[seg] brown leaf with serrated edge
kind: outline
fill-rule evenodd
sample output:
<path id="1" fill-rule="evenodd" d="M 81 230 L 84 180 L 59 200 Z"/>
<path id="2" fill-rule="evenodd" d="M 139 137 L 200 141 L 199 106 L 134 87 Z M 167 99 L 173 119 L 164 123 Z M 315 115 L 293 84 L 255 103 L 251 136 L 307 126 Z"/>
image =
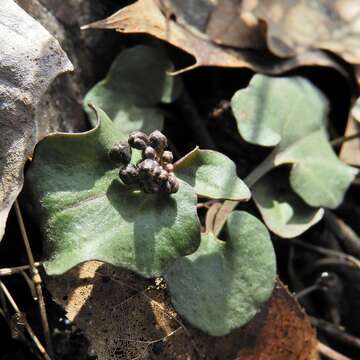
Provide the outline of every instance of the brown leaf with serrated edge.
<path id="1" fill-rule="evenodd" d="M 315 332 L 305 314 L 297 302 L 280 281 L 277 281 L 272 297 L 259 314 L 250 323 L 226 336 L 212 337 L 182 322 L 170 303 L 165 283 L 160 280 L 153 281 L 144 279 L 128 271 L 111 266 L 98 261 L 91 261 L 82 264 L 60 277 L 49 278 L 47 284 L 53 296 L 65 309 L 69 318 L 82 329 L 90 341 L 90 347 L 94 349 L 100 359 L 105 360 L 117 358 L 128 360 L 135 358 L 149 359 L 155 356 L 160 359 L 189 360 L 202 358 L 209 360 L 222 359 L 245 360 L 316 360 L 316 342 Z"/>
<path id="2" fill-rule="evenodd" d="M 265 21 L 268 27 L 267 36 L 268 45 L 271 51 L 277 55 L 283 57 L 295 56 L 311 49 L 324 49 L 329 50 L 344 58 L 348 62 L 356 64 L 360 64 L 360 2 L 357 0 L 335 0 L 331 1 L 325 0 L 306 0 L 300 1 L 278 0 L 263 0 L 261 1 L 245 0 L 251 4 L 251 12 L 257 17 Z"/>
<path id="3" fill-rule="evenodd" d="M 334 61 L 327 54 L 320 51 L 309 52 L 294 58 L 288 59 L 279 59 L 269 54 L 256 52 L 249 50 L 232 50 L 224 48 L 197 36 L 172 20 L 166 18 L 164 14 L 160 11 L 158 1 L 154 0 L 139 0 L 133 4 L 125 7 L 106 19 L 102 20 L 83 26 L 82 29 L 100 28 L 101 29 L 115 29 L 122 33 L 146 33 L 165 41 L 193 55 L 196 63 L 186 68 L 178 71 L 173 74 L 178 73 L 204 66 L 230 67 L 235 68 L 242 67 L 251 69 L 257 72 L 261 72 L 271 74 L 279 74 L 301 66 L 323 66 L 332 68 L 338 71 L 347 78 L 347 71 Z"/>

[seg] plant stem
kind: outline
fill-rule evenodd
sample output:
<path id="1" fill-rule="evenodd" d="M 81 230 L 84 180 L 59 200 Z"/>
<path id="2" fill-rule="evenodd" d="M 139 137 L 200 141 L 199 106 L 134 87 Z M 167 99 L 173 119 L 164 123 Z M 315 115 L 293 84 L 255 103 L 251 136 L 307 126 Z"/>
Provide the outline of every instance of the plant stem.
<path id="1" fill-rule="evenodd" d="M 360 260 L 356 258 L 353 256 L 334 250 L 329 249 L 322 247 L 309 244 L 303 242 L 297 239 L 292 239 L 292 243 L 303 247 L 318 253 L 343 260 L 354 268 L 360 269 Z"/>
<path id="2" fill-rule="evenodd" d="M 15 274 L 21 272 L 25 270 L 29 270 L 31 266 L 27 265 L 22 265 L 24 266 L 20 266 L 8 268 L 1 268 L 0 271 L 0 276 L 7 276 Z M 42 264 L 40 262 L 36 262 L 33 264 L 37 267 L 38 267 Z"/>
<path id="3" fill-rule="evenodd" d="M 330 140 L 330 144 L 334 147 L 336 147 L 344 143 L 360 137 L 360 132 L 349 135 L 337 138 L 331 141 Z"/>
<path id="4" fill-rule="evenodd" d="M 313 292 L 314 291 L 319 289 L 319 286 L 316 284 L 303 289 L 296 294 L 295 296 L 298 300 L 303 297 Z"/>
<path id="5" fill-rule="evenodd" d="M 318 342 L 318 344 L 317 348 L 320 353 L 324 355 L 325 355 L 326 358 L 333 360 L 351 360 L 351 359 L 345 356 L 334 350 L 328 346 L 320 342 Z"/>
<path id="6" fill-rule="evenodd" d="M 37 298 L 41 319 L 44 336 L 47 350 L 51 357 L 53 357 L 52 345 L 49 327 L 43 294 L 41 285 L 42 281 L 38 270 L 35 265 L 35 263 L 26 231 L 20 208 L 18 201 L 16 199 L 15 204 L 15 210 L 21 233 L 26 251 L 30 267 L 30 271 L 36 292 Z"/>
<path id="7" fill-rule="evenodd" d="M 0 288 L 2 292 L 5 296 L 16 313 L 19 319 L 20 321 L 20 319 L 29 335 L 32 339 L 40 352 L 43 356 L 45 360 L 51 360 L 51 358 L 50 357 L 33 331 L 30 325 L 25 317 L 18 307 L 14 299 L 7 288 L 1 280 L 0 281 Z"/>
<path id="8" fill-rule="evenodd" d="M 335 325 L 334 324 L 324 320 L 309 316 L 311 323 L 319 329 L 320 329 L 332 335 L 338 339 L 339 340 L 343 342 L 353 346 L 360 350 L 360 339 L 354 336 L 347 333 L 341 328 Z"/>
<path id="9" fill-rule="evenodd" d="M 257 181 L 270 171 L 274 166 L 274 160 L 276 155 L 276 151 L 272 151 L 252 172 L 246 177 L 244 181 L 249 188 L 253 187 Z"/>
<path id="10" fill-rule="evenodd" d="M 244 181 L 250 189 L 253 187 L 257 181 L 272 169 L 274 165 L 274 160 L 276 153 L 273 151 L 246 177 Z M 215 219 L 214 226 L 214 235 L 218 236 L 226 222 L 228 217 L 232 211 L 236 208 L 240 201 L 226 200 L 222 205 L 218 211 Z"/>
<path id="11" fill-rule="evenodd" d="M 326 224 L 331 232 L 341 241 L 345 248 L 348 252 L 357 256 L 360 257 L 360 238 L 356 232 L 340 218 L 336 216 L 336 214 L 326 209 L 324 219 Z"/>

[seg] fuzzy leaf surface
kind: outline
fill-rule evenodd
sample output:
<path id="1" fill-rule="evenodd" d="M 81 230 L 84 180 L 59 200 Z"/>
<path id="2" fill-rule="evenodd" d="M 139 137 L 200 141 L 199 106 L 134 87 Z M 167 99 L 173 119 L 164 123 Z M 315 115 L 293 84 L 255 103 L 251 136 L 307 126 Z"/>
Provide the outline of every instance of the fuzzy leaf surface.
<path id="1" fill-rule="evenodd" d="M 265 223 L 272 232 L 283 238 L 293 238 L 301 234 L 307 230 L 321 219 L 324 213 L 323 209 L 315 208 L 308 205 L 292 190 L 289 183 L 288 172 L 286 169 L 275 169 L 263 177 L 253 186 L 252 191 L 253 198 L 262 216 Z"/>
<path id="2" fill-rule="evenodd" d="M 243 201 L 249 200 L 251 195 L 249 190 L 245 183 L 236 175 L 236 167 L 233 161 L 226 156 L 216 151 L 210 150 L 201 150 L 196 148 L 189 153 L 175 164 L 175 175 L 195 188 L 197 195 L 213 199 L 225 199 Z"/>
<path id="3" fill-rule="evenodd" d="M 340 161 L 334 152 L 328 140 L 326 129 L 328 106 L 327 99 L 307 80 L 300 77 L 277 78 L 261 75 L 255 75 L 247 88 L 236 92 L 231 101 L 233 112 L 237 121 L 238 129 L 242 137 L 248 142 L 264 146 L 275 146 L 273 153 L 273 167 L 285 164 L 291 164 L 290 183 L 293 190 L 310 206 L 319 207 L 335 208 L 340 205 L 347 189 L 357 173 L 356 169 L 349 166 Z"/>
<path id="4" fill-rule="evenodd" d="M 88 113 L 93 126 L 96 126 L 96 117 L 87 104 L 92 103 L 105 111 L 119 129 L 127 135 L 132 132 L 140 130 L 146 133 L 149 133 L 157 129 L 162 129 L 163 125 L 163 115 L 160 110 L 156 107 L 159 103 L 170 103 L 178 96 L 181 90 L 181 84 L 179 79 L 168 75 L 166 72 L 170 70 L 172 66 L 163 49 L 144 45 L 139 45 L 125 50 L 120 53 L 114 61 L 105 79 L 96 84 L 87 94 L 84 100 L 84 108 Z"/>
<path id="5" fill-rule="evenodd" d="M 97 110 L 100 120 L 96 129 L 80 134 L 55 134 L 46 138 L 38 145 L 34 159 L 27 174 L 26 192 L 36 218 L 41 220 L 41 227 L 46 241 L 45 248 L 47 254 L 46 269 L 49 274 L 60 274 L 82 262 L 95 259 L 100 260 L 135 271 L 146 277 L 159 276 L 176 258 L 193 252 L 198 247 L 200 235 L 199 224 L 196 212 L 196 196 L 192 188 L 185 183 L 181 183 L 179 192 L 170 196 L 147 194 L 131 190 L 120 182 L 117 169 L 108 157 L 109 148 L 123 136 L 103 111 Z"/>
<path id="6" fill-rule="evenodd" d="M 227 223 L 228 237 L 226 242 L 219 240 L 212 233 L 203 234 L 200 246 L 194 254 L 178 259 L 165 275 L 171 295 L 172 302 L 178 312 L 183 316 L 193 325 L 214 336 L 222 336 L 250 321 L 260 310 L 263 304 L 271 297 L 276 277 L 276 260 L 269 234 L 265 226 L 253 216 L 245 212 L 235 210 L 230 216 Z"/>

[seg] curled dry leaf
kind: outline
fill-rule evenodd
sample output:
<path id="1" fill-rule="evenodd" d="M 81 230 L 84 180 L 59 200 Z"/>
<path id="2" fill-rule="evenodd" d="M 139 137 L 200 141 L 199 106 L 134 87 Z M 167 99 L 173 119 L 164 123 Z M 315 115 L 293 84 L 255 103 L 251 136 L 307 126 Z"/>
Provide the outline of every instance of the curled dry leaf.
<path id="1" fill-rule="evenodd" d="M 278 280 L 272 297 L 255 319 L 244 327 L 222 337 L 212 337 L 183 323 L 170 304 L 165 284 L 159 281 L 153 282 L 141 278 L 130 272 L 96 261 L 91 261 L 80 265 L 61 277 L 52 277 L 47 279 L 47 285 L 56 301 L 60 303 L 67 312 L 67 317 L 83 330 L 90 342 L 90 346 L 102 360 L 112 360 L 117 357 L 126 360 L 137 358 L 155 358 L 190 360 L 201 358 L 212 360 L 220 358 L 246 360 L 316 360 L 316 341 L 315 332 L 304 313 L 294 298 Z"/>
<path id="2" fill-rule="evenodd" d="M 253 21 L 253 16 L 249 15 L 245 8 L 246 2 L 239 2 L 239 0 L 220 0 L 211 14 L 208 22 L 206 31 L 210 39 L 216 43 L 235 47 L 256 49 L 263 50 L 266 48 L 265 33 L 262 28 L 263 26 L 257 20 Z"/>
<path id="3" fill-rule="evenodd" d="M 356 64 L 360 64 L 360 23 L 359 19 L 360 11 L 360 4 L 358 0 L 335 0 L 331 1 L 323 0 L 306 0 L 300 1 L 278 0 L 264 0 L 260 1 L 251 1 L 253 14 L 266 22 L 268 27 L 267 36 L 267 40 L 270 50 L 280 57 L 290 57 L 304 52 L 310 49 L 324 49 L 329 50 L 343 57 L 346 61 Z"/>
<path id="4" fill-rule="evenodd" d="M 167 17 L 175 16 L 178 23 L 198 35 L 205 37 L 206 29 L 208 25 L 209 18 L 215 9 L 218 1 L 208 0 L 160 0 L 158 3 L 159 8 L 165 13 Z"/>
<path id="5" fill-rule="evenodd" d="M 3 235 L 8 214 L 11 207 L 23 186 L 23 167 L 27 159 L 32 153 L 35 145 L 38 140 L 38 132 L 34 117 L 36 107 L 42 96 L 56 76 L 64 72 L 72 70 L 72 65 L 56 40 L 37 22 L 11 0 L 2 0 L 0 10 L 0 96 L 1 100 L 0 125 L 0 132 L 1 136 L 0 147 L 0 240 Z"/>
<path id="6" fill-rule="evenodd" d="M 260 53 L 249 50 L 239 50 L 235 51 L 221 47 L 187 29 L 173 20 L 167 18 L 162 12 L 157 1 L 153 0 L 139 0 L 133 4 L 125 7 L 106 19 L 102 20 L 83 26 L 82 29 L 100 28 L 103 29 L 114 29 L 122 33 L 146 33 L 162 40 L 166 41 L 175 46 L 194 56 L 195 60 L 194 64 L 184 69 L 174 72 L 174 74 L 204 66 L 233 67 L 243 67 L 251 69 L 258 72 L 273 74 L 279 74 L 290 70 L 300 66 L 324 66 L 334 68 L 346 77 L 347 77 L 346 71 L 339 65 L 334 62 L 327 54 L 317 51 L 306 53 L 291 59 L 279 59 L 268 54 Z"/>
<path id="7" fill-rule="evenodd" d="M 266 44 L 264 31 L 260 28 L 259 23 L 255 17 L 247 11 L 248 5 L 246 1 L 232 0 L 219 0 L 215 1 L 209 0 L 161 0 L 159 4 L 164 13 L 168 16 L 175 15 L 176 21 L 190 31 L 217 44 L 231 46 L 240 48 L 261 49 L 266 49 Z"/>
<path id="8" fill-rule="evenodd" d="M 350 112 L 344 136 L 344 142 L 341 147 L 339 156 L 341 160 L 351 165 L 360 167 L 360 97 L 353 107 L 351 112 Z M 346 138 L 351 139 L 351 141 L 345 141 Z"/>

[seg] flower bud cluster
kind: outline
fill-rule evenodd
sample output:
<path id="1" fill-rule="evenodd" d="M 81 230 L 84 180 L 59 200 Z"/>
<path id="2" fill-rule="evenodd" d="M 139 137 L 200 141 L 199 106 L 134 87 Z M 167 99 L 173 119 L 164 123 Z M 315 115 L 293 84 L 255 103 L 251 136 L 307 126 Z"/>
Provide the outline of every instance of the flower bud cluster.
<path id="1" fill-rule="evenodd" d="M 128 143 L 115 144 L 110 150 L 109 155 L 112 161 L 120 164 L 119 176 L 123 183 L 127 185 L 136 185 L 146 193 L 176 193 L 179 188 L 179 182 L 173 172 L 173 155 L 171 151 L 165 150 L 167 146 L 167 137 L 157 130 L 148 135 L 138 131 L 131 134 L 128 139 Z M 142 151 L 142 159 L 135 165 L 130 163 L 132 154 L 132 149 L 137 149 Z"/>

